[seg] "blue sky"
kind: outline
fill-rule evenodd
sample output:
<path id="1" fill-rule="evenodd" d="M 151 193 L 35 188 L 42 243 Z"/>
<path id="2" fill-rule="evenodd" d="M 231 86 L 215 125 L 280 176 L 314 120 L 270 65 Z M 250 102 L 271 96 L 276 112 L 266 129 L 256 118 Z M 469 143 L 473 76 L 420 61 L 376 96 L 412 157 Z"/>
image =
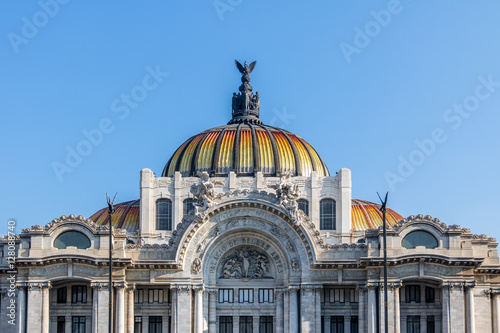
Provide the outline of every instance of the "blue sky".
<path id="1" fill-rule="evenodd" d="M 353 197 L 376 202 L 376 192 L 389 191 L 389 206 L 404 216 L 421 213 L 500 239 L 500 227 L 497 221 L 500 180 L 497 174 L 500 157 L 500 48 L 498 43 L 500 2 L 496 1 L 312 1 L 271 2 L 242 0 L 98 2 L 43 0 L 39 2 L 4 1 L 0 11 L 1 149 L 3 158 L 0 167 L 1 187 L 0 234 L 6 233 L 9 218 L 16 218 L 19 230 L 67 214 L 91 215 L 105 205 L 105 192 L 118 193 L 117 202 L 139 198 L 139 171 L 147 167 L 159 174 L 176 148 L 192 135 L 229 121 L 231 97 L 241 81 L 233 59 L 259 62 L 252 74 L 252 85 L 261 95 L 261 120 L 300 135 L 316 148 L 333 174 L 345 166 L 353 171 Z M 68 158 L 69 151 L 83 152 L 79 158 Z M 126 95 L 135 97 L 127 102 Z"/>

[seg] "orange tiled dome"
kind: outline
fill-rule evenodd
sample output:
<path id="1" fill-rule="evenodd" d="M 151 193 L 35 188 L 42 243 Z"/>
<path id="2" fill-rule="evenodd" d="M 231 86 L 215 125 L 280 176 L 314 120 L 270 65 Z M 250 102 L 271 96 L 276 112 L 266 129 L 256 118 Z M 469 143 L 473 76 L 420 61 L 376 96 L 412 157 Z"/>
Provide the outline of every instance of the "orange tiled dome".
<path id="1" fill-rule="evenodd" d="M 320 176 L 329 176 L 328 169 L 314 148 L 300 137 L 287 131 L 260 123 L 230 123 L 230 124 L 210 129 L 192 137 L 180 146 L 170 159 L 163 170 L 162 177 L 172 177 L 176 171 L 180 171 L 184 177 L 195 176 L 198 171 L 206 171 L 213 176 L 227 176 L 231 170 L 241 176 L 249 176 L 260 170 L 265 176 L 279 176 L 287 172 L 292 172 L 294 176 L 310 176 L 313 170 Z"/>

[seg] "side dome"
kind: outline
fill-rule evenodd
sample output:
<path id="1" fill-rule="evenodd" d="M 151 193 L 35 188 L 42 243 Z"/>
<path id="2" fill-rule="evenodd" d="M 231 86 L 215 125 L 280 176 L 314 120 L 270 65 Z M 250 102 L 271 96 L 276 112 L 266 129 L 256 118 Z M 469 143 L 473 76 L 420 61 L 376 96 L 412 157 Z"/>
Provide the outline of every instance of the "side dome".
<path id="1" fill-rule="evenodd" d="M 278 176 L 290 172 L 295 176 L 310 176 L 313 170 L 320 176 L 329 176 L 328 169 L 314 148 L 300 137 L 285 130 L 258 123 L 241 122 L 225 125 L 207 130 L 190 138 L 177 149 L 164 168 L 162 177 L 172 177 L 177 170 L 185 177 L 196 176 L 198 171 L 206 171 L 212 176 L 227 176 L 232 170 L 239 176 L 251 176 L 260 171 L 266 176 Z"/>
<path id="2" fill-rule="evenodd" d="M 355 199 L 352 199 L 352 209 L 351 213 L 352 219 L 352 230 L 358 230 L 375 229 L 382 226 L 383 220 L 382 214 L 380 211 L 381 205 L 367 201 Z M 400 214 L 389 208 L 387 208 L 386 213 L 386 224 L 392 226 L 404 218 Z"/>
<path id="3" fill-rule="evenodd" d="M 119 203 L 114 205 L 115 211 L 113 215 L 112 226 L 115 228 L 124 229 L 130 232 L 137 232 L 139 228 L 140 212 L 140 199 L 136 200 Z M 101 209 L 92 215 L 90 218 L 92 220 L 99 225 L 109 225 L 110 217 L 108 213 L 108 207 Z"/>

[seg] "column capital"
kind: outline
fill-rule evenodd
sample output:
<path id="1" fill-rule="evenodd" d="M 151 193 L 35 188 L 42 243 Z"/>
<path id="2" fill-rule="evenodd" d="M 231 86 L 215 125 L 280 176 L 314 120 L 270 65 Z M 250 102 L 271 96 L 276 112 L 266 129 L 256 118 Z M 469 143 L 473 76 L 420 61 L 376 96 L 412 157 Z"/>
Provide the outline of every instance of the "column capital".
<path id="1" fill-rule="evenodd" d="M 464 286 L 465 288 L 469 289 L 473 289 L 476 285 L 475 281 L 465 281 Z"/>
<path id="2" fill-rule="evenodd" d="M 183 285 L 175 284 L 172 289 L 174 289 L 177 293 L 181 293 L 185 292 L 185 293 L 189 294 L 192 288 L 191 285 Z"/>
<path id="3" fill-rule="evenodd" d="M 100 290 L 104 288 L 108 288 L 108 286 L 109 284 L 105 282 L 92 281 L 90 284 L 90 287 L 95 289 Z"/>
<path id="4" fill-rule="evenodd" d="M 126 289 L 127 291 L 132 292 L 135 290 L 136 286 L 136 284 L 134 283 L 128 283 Z"/>
<path id="5" fill-rule="evenodd" d="M 296 285 L 289 285 L 288 288 L 289 291 L 298 291 L 302 288 L 300 286 Z"/>
<path id="6" fill-rule="evenodd" d="M 118 289 L 125 289 L 127 287 L 127 283 L 124 281 L 113 282 L 113 287 L 117 288 Z"/>
<path id="7" fill-rule="evenodd" d="M 379 288 L 379 283 L 377 282 L 367 282 L 366 284 L 366 288 L 369 290 L 375 290 L 378 286 Z"/>
<path id="8" fill-rule="evenodd" d="M 52 286 L 51 282 L 49 281 L 45 282 L 29 282 L 28 281 L 27 286 L 29 290 L 36 289 L 50 289 Z"/>
<path id="9" fill-rule="evenodd" d="M 191 287 L 194 292 L 203 292 L 205 290 L 204 285 L 194 285 Z"/>
<path id="10" fill-rule="evenodd" d="M 388 288 L 392 290 L 401 288 L 402 286 L 402 282 L 400 281 L 391 281 L 393 282 L 388 282 Z"/>
<path id="11" fill-rule="evenodd" d="M 463 281 L 443 281 L 441 285 L 444 288 L 446 288 L 450 290 L 450 291 L 455 290 L 464 290 L 465 284 Z"/>

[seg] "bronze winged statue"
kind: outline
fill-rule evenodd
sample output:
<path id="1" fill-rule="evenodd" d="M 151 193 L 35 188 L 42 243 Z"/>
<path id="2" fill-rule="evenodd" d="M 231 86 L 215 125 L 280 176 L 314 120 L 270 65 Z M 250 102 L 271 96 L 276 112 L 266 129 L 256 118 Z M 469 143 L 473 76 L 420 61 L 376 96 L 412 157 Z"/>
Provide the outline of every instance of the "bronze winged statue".
<path id="1" fill-rule="evenodd" d="M 242 66 L 241 63 L 236 60 L 235 61 L 236 65 L 241 74 L 246 75 L 250 74 L 255 66 L 256 65 L 256 61 L 252 62 L 250 65 L 246 65 L 246 60 Z"/>

